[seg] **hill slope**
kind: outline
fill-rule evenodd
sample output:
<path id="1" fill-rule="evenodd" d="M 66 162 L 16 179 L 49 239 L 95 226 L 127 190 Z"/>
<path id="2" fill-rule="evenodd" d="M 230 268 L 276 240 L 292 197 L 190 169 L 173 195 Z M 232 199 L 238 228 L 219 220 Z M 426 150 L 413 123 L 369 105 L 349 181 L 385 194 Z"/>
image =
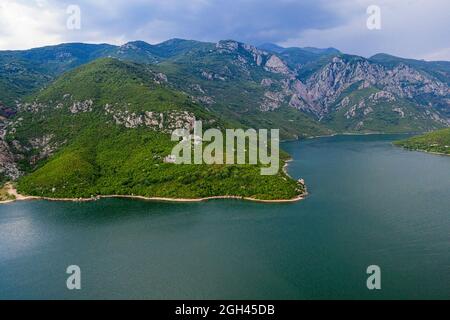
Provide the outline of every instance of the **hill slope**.
<path id="1" fill-rule="evenodd" d="M 173 39 L 154 45 L 137 40 L 120 46 L 76 44 L 67 44 L 22 51 L 0 51 L 0 102 L 6 105 L 6 109 L 14 109 L 15 101 L 44 88 L 59 75 L 80 65 L 102 57 L 114 57 L 124 61 L 130 61 L 154 65 L 166 75 L 171 85 L 178 90 L 186 92 L 207 110 L 238 126 L 264 128 L 279 128 L 283 138 L 300 138 L 306 136 L 329 134 L 335 132 L 412 132 L 433 130 L 450 125 L 450 62 L 429 62 L 399 58 L 383 54 L 377 55 L 369 59 L 343 54 L 336 49 L 294 48 L 283 48 L 272 45 L 263 45 L 264 50 L 231 40 L 220 41 L 216 44 L 182 39 Z M 384 95 L 393 95 L 396 101 L 368 103 L 369 96 L 364 93 L 375 90 Z M 353 100 L 347 111 L 337 105 L 346 98 Z M 370 108 L 360 108 L 354 113 L 351 108 L 369 103 Z"/>
<path id="2" fill-rule="evenodd" d="M 22 98 L 46 86 L 58 76 L 63 73 L 74 68 L 109 54 L 115 47 L 107 44 L 93 44 L 71 43 L 26 50 L 12 51 L 0 51 L 0 101 L 6 104 L 14 105 L 14 101 Z"/>
<path id="3" fill-rule="evenodd" d="M 16 120 L 10 123 L 6 139 L 19 159 L 20 169 L 27 174 L 18 181 L 18 190 L 24 194 L 57 198 L 83 198 L 100 195 L 138 195 L 150 197 L 193 198 L 216 196 L 238 196 L 262 199 L 291 199 L 303 192 L 302 187 L 283 173 L 281 169 L 276 176 L 260 176 L 260 166 L 238 165 L 177 165 L 164 162 L 164 158 L 169 155 L 175 143 L 171 141 L 169 134 L 173 129 L 183 127 L 191 130 L 194 119 L 201 120 L 211 127 L 226 128 L 228 124 L 192 101 L 189 96 L 173 90 L 167 85 L 163 76 L 148 66 L 111 59 L 101 59 L 66 74 L 46 89 L 19 105 L 19 112 Z"/>
<path id="4" fill-rule="evenodd" d="M 422 135 L 414 137 L 401 141 L 396 142 L 395 144 L 410 150 L 415 150 L 422 151 L 431 152 L 450 155 L 450 129 L 444 129 Z"/>
<path id="5" fill-rule="evenodd" d="M 192 52 L 171 58 L 157 65 L 168 77 L 169 81 L 182 90 L 189 93 L 207 108 L 231 119 L 257 127 L 262 125 L 283 128 L 284 138 L 326 134 L 333 132 L 414 132 L 438 129 L 450 125 L 450 87 L 432 74 L 403 62 L 391 65 L 379 63 L 362 57 L 347 55 L 331 50 L 313 51 L 309 52 L 298 48 L 284 49 L 269 47 L 276 51 L 268 52 L 243 43 L 229 40 L 218 42 L 214 48 Z M 341 108 L 340 102 L 349 100 L 352 103 Z"/>
<path id="6" fill-rule="evenodd" d="M 282 138 L 288 139 L 306 137 L 316 135 L 324 135 L 333 133 L 311 115 L 290 106 L 290 102 L 292 94 L 289 85 L 290 79 L 293 75 L 287 66 L 278 58 L 272 54 L 260 50 L 252 46 L 230 40 L 221 41 L 214 46 L 188 52 L 182 55 L 173 57 L 157 65 L 158 69 L 166 75 L 170 84 L 189 94 L 207 109 L 218 114 L 229 121 L 245 127 L 262 128 L 279 128 Z"/>

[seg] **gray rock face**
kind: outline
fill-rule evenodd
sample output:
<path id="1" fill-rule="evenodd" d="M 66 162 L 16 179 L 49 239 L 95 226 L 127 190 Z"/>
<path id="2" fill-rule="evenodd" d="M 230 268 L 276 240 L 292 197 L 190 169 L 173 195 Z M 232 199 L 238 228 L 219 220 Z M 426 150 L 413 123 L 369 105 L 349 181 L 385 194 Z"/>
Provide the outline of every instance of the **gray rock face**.
<path id="1" fill-rule="evenodd" d="M 64 143 L 60 143 L 54 142 L 54 138 L 55 138 L 53 134 L 47 134 L 41 137 L 30 139 L 29 143 L 34 150 L 36 150 L 36 154 L 30 158 L 30 164 L 33 165 L 37 164 L 40 160 L 45 159 L 53 155 L 55 151 L 59 149 Z M 18 149 L 22 146 L 18 145 L 20 146 L 16 146 L 16 149 Z"/>
<path id="2" fill-rule="evenodd" d="M 226 40 L 224 41 L 219 41 L 216 45 L 216 49 L 219 53 L 226 54 L 232 54 L 236 56 L 236 60 L 235 62 L 239 65 L 244 66 L 251 65 L 262 66 L 269 57 L 269 53 L 268 53 L 253 46 L 248 44 L 246 44 L 231 40 Z"/>
<path id="3" fill-rule="evenodd" d="M 190 130 L 193 129 L 195 120 L 195 115 L 187 111 L 181 111 L 155 112 L 148 111 L 141 113 L 130 112 L 125 109 L 125 111 L 122 110 L 110 105 L 106 105 L 104 108 L 106 114 L 111 116 L 115 123 L 130 129 L 134 129 L 140 127 L 146 127 L 156 131 L 164 132 L 169 134 L 176 129 L 186 129 Z"/>
<path id="4" fill-rule="evenodd" d="M 217 49 L 221 52 L 232 52 L 238 50 L 239 46 L 239 44 L 237 41 L 229 40 L 221 40 L 223 41 L 219 41 L 216 45 L 216 49 Z"/>
<path id="5" fill-rule="evenodd" d="M 393 94 L 387 91 L 380 91 L 371 95 L 370 94 L 369 100 L 371 100 L 373 102 L 378 102 L 382 101 L 393 102 L 397 100 Z"/>
<path id="6" fill-rule="evenodd" d="M 281 74 L 288 75 L 292 72 L 290 70 L 287 66 L 280 58 L 275 55 L 272 55 L 267 61 L 265 65 L 265 69 L 272 72 Z"/>
<path id="7" fill-rule="evenodd" d="M 18 103 L 17 106 L 18 110 L 22 112 L 38 113 L 46 109 L 47 107 L 47 106 L 41 103 L 35 102 L 31 102 L 33 103 Z"/>
<path id="8" fill-rule="evenodd" d="M 332 61 L 307 80 L 306 87 L 306 91 L 308 94 L 308 102 L 318 110 L 320 115 L 328 113 L 328 109 L 342 93 L 346 89 L 358 82 L 366 82 L 372 85 L 378 82 L 376 80 L 382 78 L 383 69 L 381 66 L 372 64 L 365 60 L 359 61 L 355 63 L 348 63 L 339 57 L 335 57 Z"/>
<path id="9" fill-rule="evenodd" d="M 396 112 L 401 116 L 399 117 L 403 118 L 405 117 L 405 113 L 402 108 L 398 107 L 394 107 L 392 110 L 395 112 Z"/>
<path id="10" fill-rule="evenodd" d="M 17 167 L 15 161 L 14 155 L 12 154 L 8 145 L 3 139 L 0 139 L 0 174 L 1 174 L 13 180 L 17 179 L 20 175 L 20 172 Z"/>
<path id="11" fill-rule="evenodd" d="M 302 98 L 296 94 L 293 94 L 289 102 L 289 106 L 302 111 L 308 111 L 308 106 Z"/>
<path id="12" fill-rule="evenodd" d="M 15 158 L 11 151 L 9 146 L 5 140 L 4 141 L 7 129 L 7 124 L 6 119 L 0 119 L 0 174 L 9 178 L 13 180 L 17 179 L 20 175 L 20 171 L 18 169 L 16 165 Z"/>
<path id="13" fill-rule="evenodd" d="M 397 97 L 409 99 L 416 103 L 420 103 L 414 100 L 424 94 L 436 97 L 445 103 L 450 96 L 450 88 L 444 83 L 427 74 L 422 73 L 408 66 L 401 64 L 391 70 L 362 58 L 355 61 L 346 61 L 339 57 L 335 57 L 332 61 L 315 73 L 304 83 L 297 80 L 290 83 L 289 88 L 292 92 L 302 99 L 307 105 L 306 109 L 318 116 L 322 116 L 330 112 L 330 106 L 336 102 L 343 92 L 351 86 L 361 82 L 359 89 L 363 88 L 374 87 L 382 90 L 370 96 L 371 102 L 393 102 L 397 100 Z M 341 103 L 342 107 L 349 101 L 344 98 Z M 450 109 L 450 105 L 447 101 L 448 108 Z"/>
<path id="14" fill-rule="evenodd" d="M 244 43 L 243 48 L 250 53 L 253 57 L 253 59 L 257 66 L 261 66 L 265 57 L 267 56 L 267 53 L 263 51 L 256 48 L 256 47 L 249 45 L 245 44 Z"/>
<path id="15" fill-rule="evenodd" d="M 261 86 L 266 87 L 270 87 L 274 82 L 273 80 L 268 78 L 264 78 L 263 80 L 262 78 L 261 85 Z"/>
<path id="16" fill-rule="evenodd" d="M 359 89 L 374 88 L 379 92 L 374 92 L 366 102 L 358 101 L 355 107 L 362 114 L 366 116 L 374 112 L 377 104 L 394 103 L 398 100 L 407 99 L 419 109 L 424 100 L 438 99 L 440 103 L 440 108 L 447 108 L 450 115 L 450 90 L 448 85 L 428 74 L 401 63 L 394 67 L 387 67 L 364 58 L 339 54 L 332 58 L 320 68 L 301 81 L 296 74 L 301 71 L 302 65 L 298 68 L 290 68 L 282 56 L 264 51 L 252 46 L 229 40 L 217 43 L 216 48 L 217 52 L 234 56 L 234 62 L 248 78 L 252 78 L 253 74 L 250 65 L 260 67 L 265 71 L 274 75 L 269 74 L 261 79 L 257 80 L 262 88 L 263 94 L 260 99 L 259 110 L 264 111 L 273 111 L 285 105 L 312 114 L 321 119 L 331 113 L 338 99 L 343 99 L 337 108 L 348 107 L 349 100 L 341 96 L 348 88 L 355 86 Z M 208 95 L 208 99 L 200 99 L 204 94 L 199 93 L 196 100 L 206 105 L 215 100 L 214 95 Z M 430 116 L 431 120 L 439 117 L 440 121 L 448 118 L 436 109 Z M 219 75 L 205 71 L 202 77 L 209 80 L 217 80 Z M 354 117 L 352 111 L 348 110 L 347 117 Z M 404 117 L 404 113 L 393 111 Z"/>
<path id="17" fill-rule="evenodd" d="M 283 93 L 279 92 L 271 92 L 269 91 L 264 94 L 264 98 L 262 103 L 260 107 L 261 111 L 271 111 L 277 109 L 281 106 L 284 101 L 285 96 Z"/>
<path id="18" fill-rule="evenodd" d="M 212 97 L 208 96 L 204 95 L 206 96 L 202 96 L 194 97 L 194 101 L 195 101 L 208 106 L 215 104 L 215 100 Z"/>
<path id="19" fill-rule="evenodd" d="M 92 111 L 93 101 L 91 100 L 87 100 L 85 101 L 77 101 L 72 104 L 69 108 L 69 110 L 72 114 L 81 113 L 91 112 Z"/>
<path id="20" fill-rule="evenodd" d="M 432 94 L 436 96 L 445 97 L 450 96 L 450 88 L 445 84 L 429 76 L 425 75 L 414 69 L 408 66 L 401 64 L 393 70 L 385 72 L 382 79 L 379 79 L 379 83 L 384 86 L 384 89 L 401 97 L 413 98 L 418 95 L 425 94 Z"/>
<path id="21" fill-rule="evenodd" d="M 154 80 L 157 84 L 161 84 L 169 82 L 168 81 L 168 80 L 167 76 L 163 73 L 157 73 L 155 76 Z"/>
<path id="22" fill-rule="evenodd" d="M 226 77 L 222 75 L 216 73 L 210 72 L 204 70 L 201 74 L 203 78 L 204 78 L 211 81 L 213 80 L 217 80 L 226 81 Z"/>

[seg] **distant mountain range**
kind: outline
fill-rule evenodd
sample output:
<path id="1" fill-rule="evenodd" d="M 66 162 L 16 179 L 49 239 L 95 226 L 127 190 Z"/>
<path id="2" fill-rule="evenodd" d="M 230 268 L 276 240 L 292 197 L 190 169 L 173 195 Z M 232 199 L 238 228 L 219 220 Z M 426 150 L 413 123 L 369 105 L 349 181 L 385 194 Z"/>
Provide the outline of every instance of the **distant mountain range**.
<path id="1" fill-rule="evenodd" d="M 132 130 L 149 130 L 165 135 L 176 123 L 183 124 L 193 117 L 210 121 L 210 126 L 229 127 L 279 128 L 283 138 L 287 139 L 346 132 L 360 133 L 381 132 L 423 132 L 450 126 L 450 62 L 430 62 L 407 59 L 381 54 L 368 58 L 345 54 L 334 48 L 285 48 L 272 44 L 264 44 L 258 47 L 230 40 L 211 43 L 178 39 L 173 39 L 156 45 L 135 41 L 121 46 L 72 43 L 20 51 L 0 51 L 0 175 L 14 178 L 47 164 L 50 168 L 57 157 L 64 162 L 52 165 L 63 168 L 65 161 L 73 156 L 72 151 L 87 148 L 80 136 L 94 134 L 88 127 L 126 128 Z M 85 159 L 94 172 L 106 167 Z M 35 180 L 26 184 L 31 191 L 38 185 Z M 66 179 L 63 169 L 58 186 Z M 54 188 L 46 181 L 46 192 Z M 129 173 L 122 173 L 125 182 Z M 168 143 L 161 151 L 167 152 Z M 90 184 L 83 180 L 78 185 Z"/>
<path id="2" fill-rule="evenodd" d="M 100 58 L 108 57 L 144 64 L 150 64 L 165 74 L 173 87 L 192 95 L 207 108 L 214 109 L 220 114 L 251 126 L 268 126 L 267 118 L 276 126 L 284 128 L 284 137 L 292 137 L 315 134 L 306 128 L 301 128 L 295 123 L 298 116 L 309 125 L 320 127 L 322 133 L 328 130 L 356 132 L 385 131 L 396 132 L 427 130 L 450 125 L 450 62 L 429 62 L 399 58 L 384 54 L 378 54 L 368 59 L 344 54 L 333 48 L 324 49 L 310 48 L 285 48 L 272 44 L 265 44 L 257 47 L 229 40 L 215 44 L 181 39 L 173 39 L 156 45 L 151 45 L 141 41 L 130 42 L 122 46 L 83 44 L 65 44 L 22 51 L 0 51 L 0 100 L 4 106 L 14 107 L 16 101 L 24 98 L 48 85 L 63 73 Z"/>

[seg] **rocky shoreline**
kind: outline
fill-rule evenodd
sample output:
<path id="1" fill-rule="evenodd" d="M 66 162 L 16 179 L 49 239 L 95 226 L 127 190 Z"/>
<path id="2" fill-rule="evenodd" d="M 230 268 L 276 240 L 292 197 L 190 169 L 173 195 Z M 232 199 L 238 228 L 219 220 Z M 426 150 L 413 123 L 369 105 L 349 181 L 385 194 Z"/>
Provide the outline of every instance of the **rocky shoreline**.
<path id="1" fill-rule="evenodd" d="M 450 156 L 450 154 L 437 152 L 429 151 L 422 149 L 410 149 L 402 146 L 398 146 L 407 151 L 413 151 L 425 153 L 430 154 L 444 156 Z"/>
<path id="2" fill-rule="evenodd" d="M 19 194 L 15 188 L 11 184 L 7 184 L 6 188 L 9 194 L 16 198 L 13 200 L 0 201 L 0 204 L 5 204 L 17 201 L 42 200 L 60 202 L 87 202 L 96 201 L 102 199 L 114 198 L 142 200 L 149 201 L 172 202 L 183 202 L 187 203 L 192 202 L 203 202 L 211 200 L 224 199 L 232 199 L 249 201 L 263 203 L 291 203 L 303 200 L 308 194 L 305 188 L 305 192 L 291 199 L 285 199 L 267 200 L 248 197 L 236 196 L 216 196 L 200 198 L 178 198 L 156 197 L 150 197 L 130 195 L 110 195 L 98 196 L 90 198 L 56 198 L 32 196 L 27 196 Z"/>

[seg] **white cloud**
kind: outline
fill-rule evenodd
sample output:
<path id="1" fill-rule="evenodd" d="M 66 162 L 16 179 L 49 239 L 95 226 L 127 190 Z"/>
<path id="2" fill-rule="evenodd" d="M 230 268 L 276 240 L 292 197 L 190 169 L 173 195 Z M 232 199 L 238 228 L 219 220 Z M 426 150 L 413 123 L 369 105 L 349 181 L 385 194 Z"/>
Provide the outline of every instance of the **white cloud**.
<path id="1" fill-rule="evenodd" d="M 0 4 L 0 49 L 24 49 L 48 44 L 52 44 L 60 42 L 64 39 L 63 35 L 65 27 L 65 11 L 58 10 L 57 8 L 47 6 L 46 1 L 32 2 L 28 1 L 27 3 L 13 0 L 3 0 Z"/>
<path id="2" fill-rule="evenodd" d="M 398 0 L 394 1 L 384 0 L 346 0 L 337 2 L 333 7 L 337 15 L 342 16 L 344 23 L 330 28 L 322 29 L 311 29 L 301 30 L 295 35 L 280 43 L 284 45 L 297 46 L 309 46 L 326 47 L 333 46 L 345 52 L 368 56 L 382 52 L 410 58 L 434 57 L 430 52 L 435 52 L 435 57 L 449 57 L 444 53 L 449 43 L 450 18 L 449 20 L 450 1 L 444 0 Z M 366 12 L 367 6 L 377 4 L 381 9 L 381 30 L 368 30 L 366 23 L 368 16 Z"/>
<path id="3" fill-rule="evenodd" d="M 0 49 L 21 49 L 67 42 L 79 42 L 120 44 L 132 40 L 143 40 L 153 43 L 176 37 L 210 41 L 233 39 L 257 44 L 271 42 L 289 46 L 335 47 L 345 52 L 367 56 L 383 52 L 405 57 L 433 59 L 448 59 L 450 20 L 448 14 L 450 10 L 450 0 L 341 0 L 337 1 L 319 0 L 183 0 L 0 0 Z M 66 9 L 69 4 L 80 4 L 82 15 L 82 30 L 67 30 L 66 25 L 67 16 Z M 366 28 L 367 7 L 374 4 L 381 7 L 382 29 L 370 31 Z"/>

